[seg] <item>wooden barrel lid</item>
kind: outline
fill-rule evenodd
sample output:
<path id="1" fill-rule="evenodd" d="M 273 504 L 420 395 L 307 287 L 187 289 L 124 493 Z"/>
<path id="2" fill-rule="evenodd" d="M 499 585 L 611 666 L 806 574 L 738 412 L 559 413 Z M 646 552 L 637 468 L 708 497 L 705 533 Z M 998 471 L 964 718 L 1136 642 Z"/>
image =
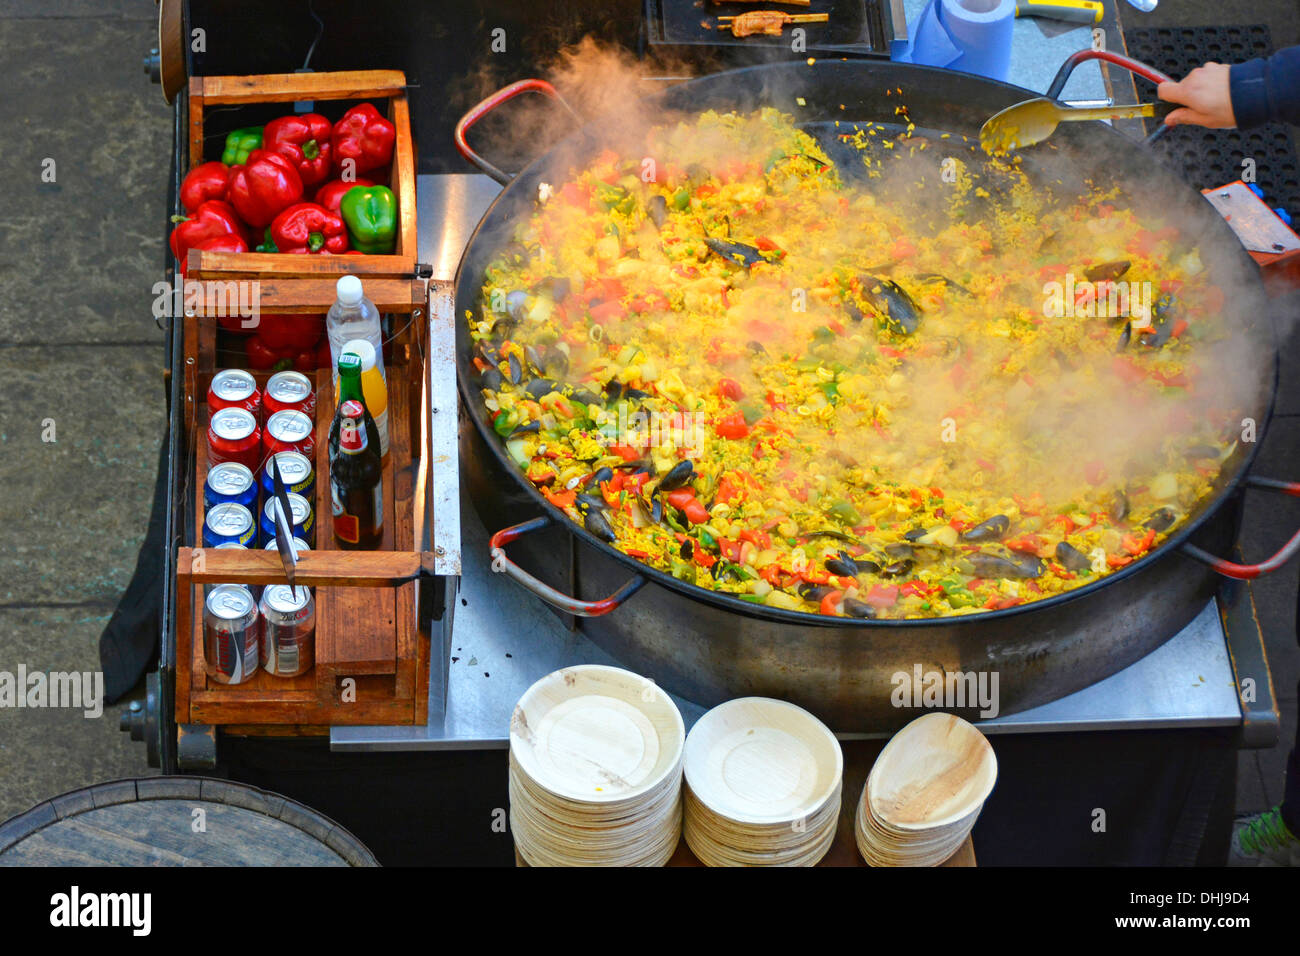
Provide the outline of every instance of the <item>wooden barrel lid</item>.
<path id="1" fill-rule="evenodd" d="M 372 853 L 344 828 L 315 811 L 283 796 L 237 783 L 201 777 L 167 776 L 114 781 L 66 793 L 0 824 L 0 866 L 144 866 L 173 865 L 248 866 L 379 866 Z"/>

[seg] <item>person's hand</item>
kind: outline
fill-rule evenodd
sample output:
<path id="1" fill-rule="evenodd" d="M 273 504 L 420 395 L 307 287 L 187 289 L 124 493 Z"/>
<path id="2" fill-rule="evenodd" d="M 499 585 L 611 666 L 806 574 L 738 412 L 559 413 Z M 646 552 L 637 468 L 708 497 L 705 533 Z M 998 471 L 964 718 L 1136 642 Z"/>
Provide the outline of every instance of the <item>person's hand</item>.
<path id="1" fill-rule="evenodd" d="M 1158 99 L 1182 105 L 1167 116 L 1164 121 L 1169 126 L 1188 124 L 1212 128 L 1232 128 L 1236 126 L 1231 99 L 1229 79 L 1230 65 L 1209 62 L 1193 70 L 1182 81 L 1171 81 L 1160 84 L 1157 90 Z"/>

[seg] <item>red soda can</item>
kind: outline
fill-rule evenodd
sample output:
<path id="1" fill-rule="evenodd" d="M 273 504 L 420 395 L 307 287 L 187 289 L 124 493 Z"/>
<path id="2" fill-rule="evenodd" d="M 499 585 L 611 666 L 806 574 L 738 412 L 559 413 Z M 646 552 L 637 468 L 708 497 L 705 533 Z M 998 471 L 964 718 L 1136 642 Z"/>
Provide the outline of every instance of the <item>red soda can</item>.
<path id="1" fill-rule="evenodd" d="M 241 408 L 252 412 L 255 418 L 259 417 L 262 404 L 262 396 L 251 373 L 242 369 L 226 369 L 218 371 L 213 377 L 207 395 L 207 404 L 210 415 L 224 408 Z"/>
<path id="2" fill-rule="evenodd" d="M 301 411 L 314 421 L 316 401 L 311 381 L 305 374 L 295 371 L 282 371 L 274 375 L 267 381 L 263 403 L 268 417 L 277 412 L 287 410 Z"/>
<path id="3" fill-rule="evenodd" d="M 263 437 L 263 450 L 266 457 L 282 452 L 289 451 L 297 452 L 303 455 L 310 461 L 314 460 L 314 442 L 315 428 L 311 418 L 303 412 L 291 409 L 276 412 L 268 417 Z"/>
<path id="4" fill-rule="evenodd" d="M 258 426 L 254 413 L 244 408 L 229 407 L 218 410 L 211 416 L 208 433 L 209 466 L 226 461 L 238 461 L 255 473 L 259 470 L 262 459 L 262 433 Z"/>

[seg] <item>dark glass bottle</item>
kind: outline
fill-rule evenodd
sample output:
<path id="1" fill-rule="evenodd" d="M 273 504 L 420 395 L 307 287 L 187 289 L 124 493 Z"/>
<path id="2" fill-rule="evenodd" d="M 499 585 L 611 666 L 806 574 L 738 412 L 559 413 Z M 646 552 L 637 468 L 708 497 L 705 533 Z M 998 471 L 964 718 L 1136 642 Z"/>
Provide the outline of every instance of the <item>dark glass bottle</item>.
<path id="1" fill-rule="evenodd" d="M 338 402 L 328 441 L 334 536 L 338 548 L 353 550 L 377 548 L 382 540 L 384 515 L 381 462 L 377 426 L 364 405 L 360 380 L 360 360 L 355 354 L 345 353 L 339 360 L 339 391 Z"/>

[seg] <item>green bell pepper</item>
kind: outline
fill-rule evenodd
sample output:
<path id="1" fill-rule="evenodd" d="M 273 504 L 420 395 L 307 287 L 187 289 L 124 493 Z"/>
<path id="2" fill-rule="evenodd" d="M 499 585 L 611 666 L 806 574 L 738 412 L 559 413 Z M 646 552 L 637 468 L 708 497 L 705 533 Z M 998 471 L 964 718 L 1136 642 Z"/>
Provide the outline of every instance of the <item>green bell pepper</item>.
<path id="1" fill-rule="evenodd" d="M 340 212 L 345 223 L 352 248 L 366 254 L 388 254 L 394 251 L 396 240 L 397 218 L 396 200 L 391 190 L 383 186 L 356 186 L 345 193 L 340 203 Z"/>
<path id="2" fill-rule="evenodd" d="M 262 147 L 263 141 L 263 126 L 238 128 L 227 135 L 221 160 L 226 166 L 241 165 L 246 163 L 251 152 Z"/>

